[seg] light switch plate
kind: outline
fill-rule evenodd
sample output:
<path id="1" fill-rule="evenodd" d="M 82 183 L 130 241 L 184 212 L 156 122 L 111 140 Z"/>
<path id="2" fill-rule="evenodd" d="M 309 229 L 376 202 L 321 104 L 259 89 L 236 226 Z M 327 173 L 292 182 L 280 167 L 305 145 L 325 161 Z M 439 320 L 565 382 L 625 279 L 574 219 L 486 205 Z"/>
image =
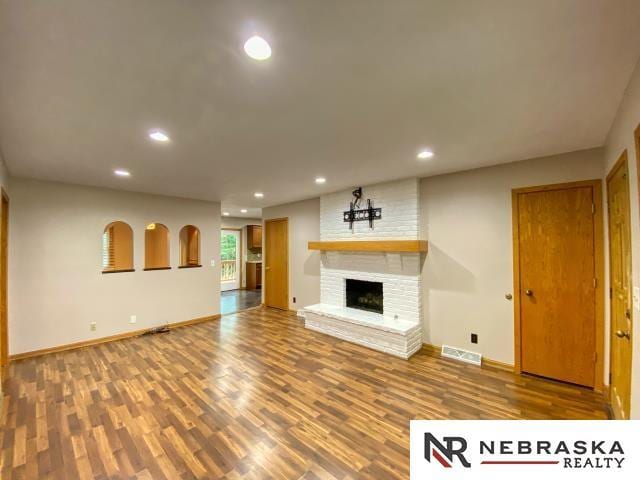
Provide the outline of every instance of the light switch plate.
<path id="1" fill-rule="evenodd" d="M 211 267 L 215 267 L 215 260 L 211 260 L 210 265 Z"/>
<path id="2" fill-rule="evenodd" d="M 634 308 L 636 311 L 640 311 L 640 287 L 633 287 L 633 302 Z"/>

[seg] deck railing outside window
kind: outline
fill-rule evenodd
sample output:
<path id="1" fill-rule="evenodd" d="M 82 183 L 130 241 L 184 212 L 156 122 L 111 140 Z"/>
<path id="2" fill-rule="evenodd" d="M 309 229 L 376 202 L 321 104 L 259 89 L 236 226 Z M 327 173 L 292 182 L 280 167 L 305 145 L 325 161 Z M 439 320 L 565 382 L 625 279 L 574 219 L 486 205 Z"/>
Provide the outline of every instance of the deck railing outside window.
<path id="1" fill-rule="evenodd" d="M 237 272 L 236 269 L 236 259 L 233 260 L 225 260 L 221 261 L 221 279 L 224 283 L 224 281 L 235 281 Z"/>

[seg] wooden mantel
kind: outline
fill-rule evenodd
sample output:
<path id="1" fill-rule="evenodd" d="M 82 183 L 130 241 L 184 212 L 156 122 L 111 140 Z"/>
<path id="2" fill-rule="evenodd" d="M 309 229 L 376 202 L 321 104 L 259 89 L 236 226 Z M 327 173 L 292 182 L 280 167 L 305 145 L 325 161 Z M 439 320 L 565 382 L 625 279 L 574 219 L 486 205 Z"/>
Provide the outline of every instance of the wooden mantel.
<path id="1" fill-rule="evenodd" d="M 387 252 L 426 253 L 428 250 L 428 242 L 424 240 L 378 240 L 376 241 L 312 241 L 308 243 L 308 250 L 335 251 L 374 252 Z"/>

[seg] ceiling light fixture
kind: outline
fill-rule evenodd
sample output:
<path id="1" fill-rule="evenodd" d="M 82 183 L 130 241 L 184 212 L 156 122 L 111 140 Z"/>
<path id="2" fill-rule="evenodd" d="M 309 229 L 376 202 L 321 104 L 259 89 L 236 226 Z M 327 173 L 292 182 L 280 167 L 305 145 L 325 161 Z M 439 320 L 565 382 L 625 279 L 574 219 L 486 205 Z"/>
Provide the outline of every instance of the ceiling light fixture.
<path id="1" fill-rule="evenodd" d="M 434 153 L 432 151 L 428 150 L 423 150 L 419 152 L 417 156 L 418 159 L 428 159 L 433 157 L 434 155 Z"/>
<path id="2" fill-rule="evenodd" d="M 253 36 L 247 40 L 244 45 L 244 49 L 247 55 L 255 60 L 262 61 L 270 58 L 272 52 L 270 45 L 261 37 L 257 36 Z"/>
<path id="3" fill-rule="evenodd" d="M 240 212 L 243 213 L 247 213 L 247 209 L 241 209 Z"/>
<path id="4" fill-rule="evenodd" d="M 229 216 L 229 212 L 223 212 L 223 216 Z"/>
<path id="5" fill-rule="evenodd" d="M 169 138 L 167 134 L 159 130 L 153 130 L 149 132 L 149 137 L 153 140 L 160 142 L 165 142 L 169 141 Z"/>
<path id="6" fill-rule="evenodd" d="M 129 171 L 122 169 L 116 169 L 115 171 L 114 169 L 114 174 L 118 176 L 124 177 L 128 177 L 131 175 Z"/>
<path id="7" fill-rule="evenodd" d="M 264 194 L 260 192 L 256 192 L 255 194 L 254 192 L 254 197 L 257 198 L 263 198 L 264 196 Z"/>
<path id="8" fill-rule="evenodd" d="M 318 177 L 315 179 L 315 183 L 318 184 L 322 184 L 326 183 L 326 179 L 323 177 Z"/>

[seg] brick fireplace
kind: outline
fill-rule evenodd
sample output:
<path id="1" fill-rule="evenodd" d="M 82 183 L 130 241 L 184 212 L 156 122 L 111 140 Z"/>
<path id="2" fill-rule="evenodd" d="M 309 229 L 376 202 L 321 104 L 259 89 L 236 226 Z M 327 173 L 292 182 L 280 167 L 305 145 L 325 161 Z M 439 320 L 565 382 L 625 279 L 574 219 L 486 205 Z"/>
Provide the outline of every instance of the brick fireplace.
<path id="1" fill-rule="evenodd" d="M 372 200 L 382 211 L 382 218 L 375 221 L 372 229 L 367 222 L 355 222 L 352 231 L 344 220 L 343 212 L 349 208 L 350 191 L 335 193 L 321 197 L 321 242 L 354 242 L 354 251 L 321 251 L 321 302 L 304 308 L 305 324 L 309 328 L 402 357 L 407 358 L 422 346 L 421 324 L 422 302 L 420 273 L 425 254 L 418 252 L 371 251 L 357 251 L 355 246 L 362 241 L 382 241 L 419 240 L 419 186 L 417 178 L 371 186 L 363 188 L 363 196 Z M 364 303 L 371 302 L 379 289 L 382 295 L 380 301 L 382 313 L 374 308 L 356 308 L 350 304 L 347 289 L 348 282 L 357 282 L 361 285 L 376 285 L 375 290 Z"/>

